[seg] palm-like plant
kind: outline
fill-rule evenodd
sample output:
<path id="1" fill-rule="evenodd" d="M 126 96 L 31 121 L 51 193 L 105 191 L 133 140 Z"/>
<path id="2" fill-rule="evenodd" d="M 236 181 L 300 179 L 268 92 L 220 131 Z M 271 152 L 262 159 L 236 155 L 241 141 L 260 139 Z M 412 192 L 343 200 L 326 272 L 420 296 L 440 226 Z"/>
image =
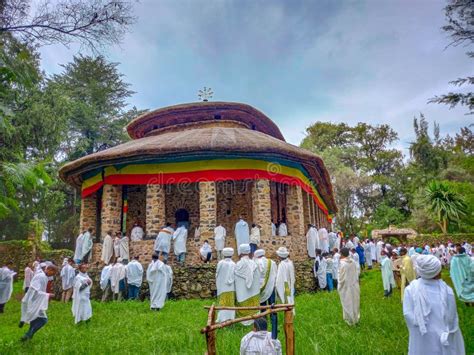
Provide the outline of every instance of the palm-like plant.
<path id="1" fill-rule="evenodd" d="M 438 181 L 431 181 L 426 188 L 425 193 L 425 199 L 428 206 L 428 210 L 433 217 L 440 228 L 443 234 L 447 233 L 448 226 L 449 222 L 455 221 L 459 221 L 460 217 L 466 215 L 467 207 L 461 196 L 451 189 L 448 184 Z"/>

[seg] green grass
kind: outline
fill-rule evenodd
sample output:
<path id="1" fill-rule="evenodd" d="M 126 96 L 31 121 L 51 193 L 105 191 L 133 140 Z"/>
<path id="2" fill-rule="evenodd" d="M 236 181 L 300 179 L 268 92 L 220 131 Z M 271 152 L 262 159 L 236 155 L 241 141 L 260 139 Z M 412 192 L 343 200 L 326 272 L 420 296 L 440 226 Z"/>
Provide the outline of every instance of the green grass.
<path id="1" fill-rule="evenodd" d="M 26 330 L 17 328 L 20 314 L 19 289 L 21 284 L 17 283 L 15 287 L 15 295 L 6 306 L 6 313 L 0 316 L 0 354 L 49 354 L 53 353 L 72 354 L 130 354 L 134 353 L 157 354 L 203 354 L 205 350 L 205 338 L 199 331 L 207 322 L 207 313 L 202 306 L 213 304 L 211 300 L 188 300 L 167 302 L 164 309 L 156 314 L 150 311 L 148 302 L 128 302 L 103 304 L 93 301 L 93 317 L 90 323 L 74 326 L 70 309 L 71 305 L 65 305 L 58 302 L 51 302 L 48 313 L 49 322 L 35 337 L 31 342 L 23 344 L 18 341 Z M 299 295 L 296 299 L 297 306 L 295 319 L 296 347 L 296 354 L 405 354 L 407 350 L 408 334 L 402 313 L 402 308 L 398 294 L 389 299 L 384 299 L 380 274 L 379 270 L 363 273 L 361 281 L 361 320 L 359 326 L 349 327 L 343 322 L 341 308 L 337 292 Z M 238 354 L 240 340 L 250 329 L 239 325 L 218 332 L 217 351 L 222 354 Z M 460 324 L 465 339 L 467 355 L 474 353 L 474 309 L 458 304 Z M 282 317 L 280 317 L 279 338 L 284 345 Z"/>

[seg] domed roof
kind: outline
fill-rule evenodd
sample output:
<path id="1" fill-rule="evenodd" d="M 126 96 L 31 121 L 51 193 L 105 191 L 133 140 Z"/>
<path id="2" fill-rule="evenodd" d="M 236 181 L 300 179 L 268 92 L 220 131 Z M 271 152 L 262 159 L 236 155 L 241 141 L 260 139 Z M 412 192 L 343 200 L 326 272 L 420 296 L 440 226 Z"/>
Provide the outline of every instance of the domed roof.
<path id="1" fill-rule="evenodd" d="M 80 186 L 83 174 L 105 166 L 142 162 L 153 159 L 179 156 L 183 158 L 195 156 L 207 157 L 235 156 L 241 158 L 258 156 L 273 159 L 279 158 L 289 160 L 302 165 L 308 172 L 311 178 L 315 183 L 329 210 L 335 212 L 337 209 L 335 204 L 329 175 L 321 158 L 307 150 L 297 147 L 265 133 L 238 126 L 239 125 L 228 127 L 223 121 L 216 125 L 193 125 L 184 130 L 163 132 L 158 135 L 153 135 L 130 141 L 112 148 L 89 155 L 64 165 L 59 172 L 62 179 L 73 185 Z"/>
<path id="2" fill-rule="evenodd" d="M 161 108 L 144 114 L 136 118 L 128 124 L 127 131 L 131 138 L 136 139 L 151 135 L 160 134 L 169 130 L 175 130 L 186 124 L 204 122 L 223 120 L 236 122 L 245 125 L 247 128 L 261 132 L 284 141 L 284 137 L 274 122 L 264 114 L 258 110 L 246 104 L 230 102 L 194 102 Z"/>

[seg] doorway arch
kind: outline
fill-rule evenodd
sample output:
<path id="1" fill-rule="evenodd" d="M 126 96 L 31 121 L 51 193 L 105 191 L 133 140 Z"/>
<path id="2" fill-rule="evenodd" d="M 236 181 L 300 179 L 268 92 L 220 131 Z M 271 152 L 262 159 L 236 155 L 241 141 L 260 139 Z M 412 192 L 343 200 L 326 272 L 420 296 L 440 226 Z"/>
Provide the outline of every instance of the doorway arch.
<path id="1" fill-rule="evenodd" d="M 189 229 L 189 213 L 186 209 L 182 208 L 179 208 L 175 213 L 175 222 L 177 227 L 179 227 L 183 225 L 187 228 L 185 229 Z"/>

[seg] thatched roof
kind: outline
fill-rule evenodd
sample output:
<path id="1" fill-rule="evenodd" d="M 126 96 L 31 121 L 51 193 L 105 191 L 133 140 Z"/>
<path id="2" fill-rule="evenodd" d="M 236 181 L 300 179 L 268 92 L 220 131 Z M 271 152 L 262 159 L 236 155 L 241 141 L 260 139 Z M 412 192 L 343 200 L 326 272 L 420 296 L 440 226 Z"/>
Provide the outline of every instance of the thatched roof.
<path id="1" fill-rule="evenodd" d="M 126 163 L 150 160 L 157 157 L 164 157 L 178 154 L 183 157 L 193 155 L 206 156 L 216 156 L 220 153 L 241 155 L 247 153 L 261 153 L 269 157 L 281 157 L 301 163 L 306 169 L 318 186 L 319 191 L 331 212 L 337 211 L 335 204 L 329 175 L 321 158 L 308 151 L 287 143 L 263 133 L 243 128 L 225 127 L 208 127 L 194 129 L 174 132 L 169 132 L 156 136 L 152 136 L 130 141 L 112 148 L 86 156 L 63 166 L 59 172 L 61 179 L 73 185 L 80 186 L 81 180 L 81 174 L 104 166 L 122 163 Z"/>
<path id="2" fill-rule="evenodd" d="M 140 138 L 148 136 L 157 130 L 161 131 L 165 128 L 187 123 L 198 122 L 221 120 L 230 120 L 243 123 L 250 128 L 267 134 L 284 141 L 284 137 L 274 122 L 264 114 L 258 110 L 246 104 L 230 102 L 194 102 L 161 108 L 144 114 L 136 118 L 128 124 L 127 129 L 130 136 L 134 139 Z"/>

